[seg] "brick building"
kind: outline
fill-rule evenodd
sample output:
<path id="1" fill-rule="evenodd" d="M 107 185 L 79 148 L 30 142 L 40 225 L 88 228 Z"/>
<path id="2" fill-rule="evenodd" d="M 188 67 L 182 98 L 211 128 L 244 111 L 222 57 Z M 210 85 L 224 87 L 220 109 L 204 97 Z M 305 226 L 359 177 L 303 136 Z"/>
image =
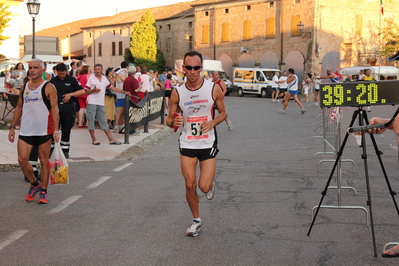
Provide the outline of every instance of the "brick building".
<path id="1" fill-rule="evenodd" d="M 226 73 L 231 77 L 234 67 L 256 67 L 286 69 L 293 67 L 300 78 L 307 72 L 320 71 L 357 65 L 374 64 L 387 65 L 386 61 L 377 52 L 382 44 L 382 40 L 376 36 L 379 27 L 384 27 L 387 23 L 384 19 L 391 18 L 395 20 L 395 12 L 399 7 L 399 3 L 389 0 L 384 0 L 385 15 L 381 15 L 380 0 L 281 0 L 277 1 L 265 0 L 198 0 L 151 8 L 159 34 L 158 47 L 165 53 L 167 68 L 173 68 L 175 60 L 182 59 L 185 52 L 194 49 L 200 51 L 205 58 L 221 60 Z M 87 64 L 102 63 L 105 67 L 118 66 L 123 59 L 125 49 L 130 47 L 131 25 L 140 19 L 146 10 L 134 10 L 117 14 L 113 16 L 93 19 L 81 26 L 78 36 L 74 43 L 83 43 L 81 49 L 75 47 L 73 51 L 79 51 Z M 63 30 L 62 24 L 58 29 Z"/>
<path id="2" fill-rule="evenodd" d="M 374 61 L 378 64 L 386 64 L 384 58 L 380 58 L 376 51 L 380 49 L 381 40 L 375 37 L 379 27 L 385 26 L 384 18 L 395 18 L 395 11 L 398 10 L 399 4 L 392 1 L 384 1 L 385 7 L 385 14 L 381 15 L 380 1 L 374 0 L 331 1 L 325 0 L 283 0 L 279 1 L 261 0 L 223 0 L 210 3 L 193 4 L 195 11 L 195 49 L 200 51 L 208 58 L 221 60 L 227 73 L 231 76 L 234 67 L 255 67 L 287 69 L 291 67 L 295 69 L 301 79 L 304 73 L 318 70 L 325 73 L 326 69 L 332 69 L 358 65 L 363 65 Z M 302 24 L 303 30 L 298 29 Z"/>

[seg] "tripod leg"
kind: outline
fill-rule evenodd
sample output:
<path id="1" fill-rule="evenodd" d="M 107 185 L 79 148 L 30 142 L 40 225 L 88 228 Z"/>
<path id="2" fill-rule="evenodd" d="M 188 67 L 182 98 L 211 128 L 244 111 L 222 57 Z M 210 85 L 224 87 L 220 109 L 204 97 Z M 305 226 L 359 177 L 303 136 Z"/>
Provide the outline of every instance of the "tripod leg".
<path id="1" fill-rule="evenodd" d="M 370 134 L 370 137 L 372 141 L 373 145 L 374 148 L 380 164 L 386 182 L 391 196 L 395 206 L 397 212 L 399 217 L 399 209 L 395 198 L 396 197 L 394 196 L 398 194 L 394 191 L 393 191 L 389 180 L 381 157 L 382 153 L 383 154 L 378 148 L 375 138 L 373 134 Z M 366 125 L 370 125 L 369 124 L 366 112 L 364 115 L 365 117 Z"/>
<path id="2" fill-rule="evenodd" d="M 371 229 L 374 252 L 374 257 L 377 257 L 376 243 L 375 236 L 374 226 L 372 208 L 371 193 L 369 179 L 368 166 L 367 157 L 367 153 L 365 139 L 365 132 L 362 132 L 362 143 L 361 141 L 363 153 L 362 154 L 362 159 L 364 160 L 365 174 L 366 179 L 367 197 L 367 205 L 369 206 L 370 220 Z M 358 121 L 360 122 L 360 126 L 363 126 L 363 119 L 367 118 L 363 115 L 364 111 L 365 110 L 360 110 L 360 118 L 362 118 Z"/>
<path id="3" fill-rule="evenodd" d="M 319 203 L 314 216 L 312 222 L 308 231 L 307 236 L 309 236 L 315 221 L 321 205 L 326 194 L 327 194 L 327 190 L 328 188 L 336 168 L 339 161 L 343 153 L 343 151 L 349 136 L 349 132 L 347 132 L 345 136 L 340 149 L 338 153 L 332 170 L 330 174 L 329 178 L 325 187 L 321 194 L 322 194 L 322 196 Z M 352 127 L 355 121 L 358 114 L 359 114 L 359 110 L 356 110 L 353 114 L 349 127 Z"/>

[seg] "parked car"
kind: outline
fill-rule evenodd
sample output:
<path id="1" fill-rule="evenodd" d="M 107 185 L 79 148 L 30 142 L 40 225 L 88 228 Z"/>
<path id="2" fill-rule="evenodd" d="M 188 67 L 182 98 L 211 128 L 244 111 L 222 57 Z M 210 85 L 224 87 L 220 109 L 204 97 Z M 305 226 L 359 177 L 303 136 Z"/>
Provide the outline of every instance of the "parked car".
<path id="1" fill-rule="evenodd" d="M 277 72 L 282 72 L 277 69 L 255 68 L 236 68 L 234 71 L 234 86 L 237 87 L 237 93 L 239 97 L 243 97 L 246 94 L 252 94 L 262 98 L 271 97 L 272 93 L 272 79 L 276 71 Z"/>
<path id="2" fill-rule="evenodd" d="M 391 66 L 358 66 L 354 67 L 348 67 L 341 69 L 340 73 L 344 78 L 348 79 L 348 78 L 352 81 L 357 81 L 359 78 L 359 74 L 360 70 L 370 69 L 371 70 L 373 79 L 378 81 L 381 80 L 398 80 L 399 78 L 399 72 L 398 68 Z"/>

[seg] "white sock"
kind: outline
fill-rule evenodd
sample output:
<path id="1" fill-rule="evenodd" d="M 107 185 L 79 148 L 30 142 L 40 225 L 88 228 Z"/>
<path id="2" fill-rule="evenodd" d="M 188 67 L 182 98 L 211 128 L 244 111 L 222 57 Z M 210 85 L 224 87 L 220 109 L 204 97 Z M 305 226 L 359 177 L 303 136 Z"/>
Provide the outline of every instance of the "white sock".
<path id="1" fill-rule="evenodd" d="M 200 222 L 201 222 L 201 218 L 193 218 L 193 221 Z"/>

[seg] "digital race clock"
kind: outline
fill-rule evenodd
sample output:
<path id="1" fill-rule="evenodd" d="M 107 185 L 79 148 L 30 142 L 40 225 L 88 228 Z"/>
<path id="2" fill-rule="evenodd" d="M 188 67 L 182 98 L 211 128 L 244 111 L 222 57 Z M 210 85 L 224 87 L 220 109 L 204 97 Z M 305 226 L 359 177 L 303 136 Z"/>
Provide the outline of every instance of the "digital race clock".
<path id="1" fill-rule="evenodd" d="M 392 105 L 399 104 L 399 81 L 395 80 L 396 81 L 367 81 L 347 83 L 340 83 L 320 84 L 320 107 L 356 106 L 358 107 L 362 106 L 379 105 Z"/>

